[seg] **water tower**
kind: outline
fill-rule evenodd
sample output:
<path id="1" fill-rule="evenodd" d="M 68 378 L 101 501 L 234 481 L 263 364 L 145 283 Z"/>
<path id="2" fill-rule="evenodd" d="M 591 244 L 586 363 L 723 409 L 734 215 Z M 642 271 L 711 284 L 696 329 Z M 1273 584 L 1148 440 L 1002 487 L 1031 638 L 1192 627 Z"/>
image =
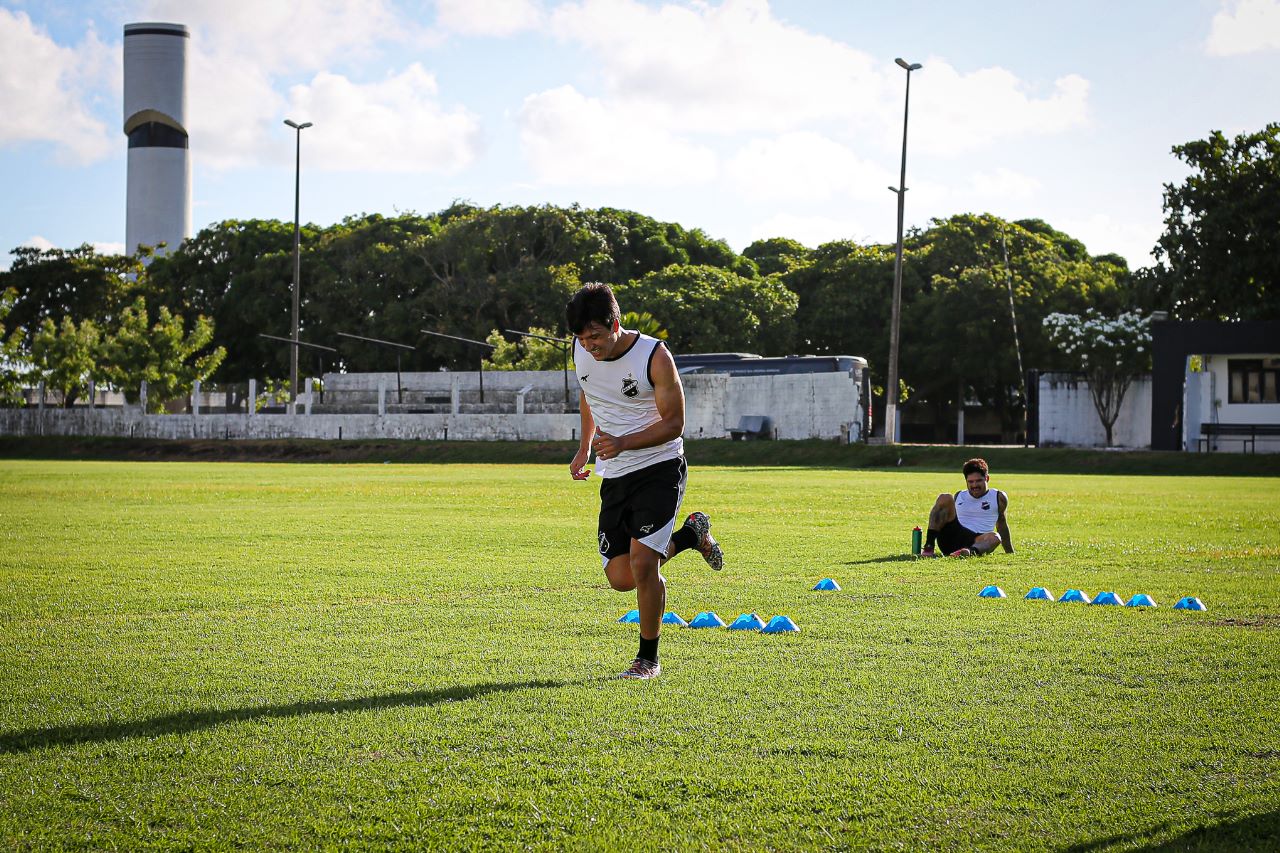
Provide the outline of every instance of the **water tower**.
<path id="1" fill-rule="evenodd" d="M 155 246 L 163 242 L 171 252 L 191 233 L 191 179 L 187 122 L 186 50 L 190 34 L 184 25 L 169 23 L 133 23 L 124 26 L 124 132 L 128 138 L 126 252 L 133 253 L 139 244 Z"/>

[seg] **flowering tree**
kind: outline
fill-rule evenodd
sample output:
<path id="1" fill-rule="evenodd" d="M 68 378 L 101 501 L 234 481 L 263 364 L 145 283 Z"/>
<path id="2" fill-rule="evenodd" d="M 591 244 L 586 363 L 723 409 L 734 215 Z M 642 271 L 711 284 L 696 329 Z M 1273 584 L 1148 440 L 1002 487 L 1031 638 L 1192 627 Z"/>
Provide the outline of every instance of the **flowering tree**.
<path id="1" fill-rule="evenodd" d="M 1125 395 L 1135 374 L 1150 369 L 1150 319 L 1135 312 L 1125 312 L 1114 318 L 1108 318 L 1090 308 L 1084 315 L 1057 313 L 1047 315 L 1044 322 L 1051 342 L 1087 376 L 1091 397 L 1106 434 L 1106 445 L 1112 445 L 1114 425 L 1118 417 Z"/>

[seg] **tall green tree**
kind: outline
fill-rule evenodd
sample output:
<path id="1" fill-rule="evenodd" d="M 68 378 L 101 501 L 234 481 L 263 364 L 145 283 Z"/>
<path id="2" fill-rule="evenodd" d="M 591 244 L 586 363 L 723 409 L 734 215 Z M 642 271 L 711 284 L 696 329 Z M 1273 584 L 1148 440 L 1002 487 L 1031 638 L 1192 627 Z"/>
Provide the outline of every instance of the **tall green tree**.
<path id="1" fill-rule="evenodd" d="M 16 289 L 8 288 L 0 292 L 0 407 L 8 407 L 18 405 L 21 401 L 21 392 L 26 371 L 25 356 L 22 347 L 23 335 L 21 331 L 7 327 L 5 322 L 17 298 Z"/>
<path id="2" fill-rule="evenodd" d="M 11 327 L 23 329 L 23 345 L 28 347 L 46 319 L 58 324 L 67 316 L 77 324 L 85 320 L 92 320 L 99 324 L 108 323 L 137 295 L 146 293 L 148 282 L 146 271 L 139 257 L 98 254 L 88 243 L 74 249 L 20 247 L 10 252 L 14 257 L 10 270 L 0 273 L 0 291 L 13 289 L 14 296 L 8 321 Z"/>
<path id="3" fill-rule="evenodd" d="M 1165 230 L 1154 251 L 1157 260 L 1156 273 L 1170 299 L 1173 312 L 1181 319 L 1280 320 L 1280 123 L 1272 123 L 1256 133 L 1242 133 L 1230 140 L 1217 130 L 1204 139 L 1173 147 L 1173 154 L 1190 168 L 1191 174 L 1180 184 L 1166 184 L 1164 195 Z"/>
<path id="4" fill-rule="evenodd" d="M 618 299 L 624 309 L 652 314 L 665 325 L 669 335 L 668 341 L 676 353 L 728 351 L 748 351 L 766 355 L 784 355 L 791 351 L 795 337 L 795 314 L 799 299 L 775 276 L 748 278 L 723 268 L 703 265 L 673 265 L 616 288 Z"/>
<path id="5" fill-rule="evenodd" d="M 213 324 L 205 316 L 197 316 L 188 332 L 182 318 L 163 306 L 157 311 L 154 325 L 150 322 L 145 299 L 140 298 L 122 311 L 118 325 L 112 328 L 103 342 L 102 359 L 106 378 L 123 392 L 128 402 L 138 403 L 141 381 L 148 382 L 148 411 L 159 412 L 166 401 L 190 394 L 195 381 L 209 378 L 227 354 L 221 346 L 208 349 L 213 337 Z"/>
<path id="6" fill-rule="evenodd" d="M 150 306 L 167 308 L 171 314 L 209 317 L 215 330 L 211 346 L 222 347 L 227 354 L 213 378 L 225 382 L 243 382 L 250 378 L 281 378 L 289 376 L 289 345 L 259 337 L 262 333 L 288 338 L 292 329 L 293 225 L 275 220 L 227 220 L 204 228 L 175 251 L 157 259 L 148 268 Z M 311 285 L 313 277 L 312 250 L 320 231 L 311 225 L 304 225 L 302 241 L 304 319 L 309 317 L 308 304 L 313 297 Z"/>
<path id="7" fill-rule="evenodd" d="M 31 380 L 44 382 L 47 388 L 60 392 L 63 407 L 70 408 L 79 397 L 87 391 L 90 381 L 106 378 L 100 365 L 101 349 L 101 334 L 93 320 L 87 318 L 78 324 L 65 315 L 57 326 L 52 319 L 45 318 L 32 340 L 30 351 Z"/>

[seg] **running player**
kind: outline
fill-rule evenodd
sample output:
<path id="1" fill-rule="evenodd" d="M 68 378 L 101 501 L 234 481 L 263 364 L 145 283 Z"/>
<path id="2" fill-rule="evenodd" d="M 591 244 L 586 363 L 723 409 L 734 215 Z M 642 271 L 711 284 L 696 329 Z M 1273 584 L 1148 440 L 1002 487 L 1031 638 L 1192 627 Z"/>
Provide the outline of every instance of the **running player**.
<path id="1" fill-rule="evenodd" d="M 711 535 L 708 515 L 694 511 L 677 530 L 676 524 L 687 478 L 682 436 L 685 416 L 683 388 L 672 356 L 659 339 L 621 328 L 619 306 L 608 284 L 592 283 L 580 288 L 565 308 L 568 328 L 575 337 L 574 361 L 581 392 L 581 441 L 569 468 L 574 480 L 586 479 L 591 473 L 585 466 L 594 451 L 597 474 L 603 478 L 598 526 L 599 551 L 610 587 L 621 592 L 636 591 L 640 622 L 639 653 L 621 678 L 649 679 L 659 675 L 658 646 L 666 598 L 665 580 L 659 570 L 660 564 L 687 549 L 697 549 L 713 569 L 723 568 L 723 551 Z"/>
<path id="2" fill-rule="evenodd" d="M 935 542 L 944 555 L 958 557 L 988 554 L 1000 544 L 1008 554 L 1014 552 L 1006 519 L 1007 495 L 1002 491 L 989 489 L 989 470 L 986 461 L 980 458 L 972 458 L 962 466 L 967 488 L 953 495 L 945 493 L 939 495 L 930 513 L 928 524 L 927 539 L 921 553 L 921 557 L 936 557 Z"/>

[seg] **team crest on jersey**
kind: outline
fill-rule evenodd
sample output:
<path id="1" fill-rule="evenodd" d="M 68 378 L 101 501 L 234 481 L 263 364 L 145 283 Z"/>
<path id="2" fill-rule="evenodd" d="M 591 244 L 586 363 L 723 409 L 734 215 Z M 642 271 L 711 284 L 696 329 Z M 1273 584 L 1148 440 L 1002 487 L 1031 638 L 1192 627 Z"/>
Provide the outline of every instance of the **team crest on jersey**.
<path id="1" fill-rule="evenodd" d="M 985 511 L 990 509 L 990 503 L 987 501 L 983 501 L 981 505 L 981 508 Z"/>
<path id="2" fill-rule="evenodd" d="M 599 550 L 602 555 L 606 555 L 609 549 L 610 544 L 606 534 L 603 532 L 599 532 Z"/>
<path id="3" fill-rule="evenodd" d="M 636 397 L 638 393 L 638 385 L 637 381 L 631 373 L 628 373 L 626 377 L 622 380 L 622 391 L 623 395 L 632 398 Z"/>

